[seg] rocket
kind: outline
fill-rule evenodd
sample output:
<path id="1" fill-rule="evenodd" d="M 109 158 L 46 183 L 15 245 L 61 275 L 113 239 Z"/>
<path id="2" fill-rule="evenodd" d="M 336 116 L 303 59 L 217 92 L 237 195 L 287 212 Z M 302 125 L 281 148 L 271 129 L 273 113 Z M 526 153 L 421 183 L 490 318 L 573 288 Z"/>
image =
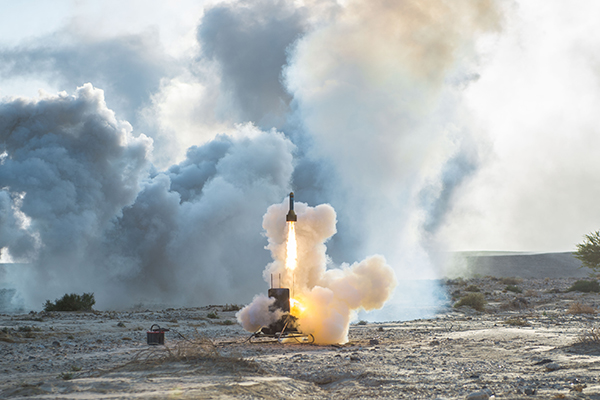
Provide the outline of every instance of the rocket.
<path id="1" fill-rule="evenodd" d="M 297 217 L 294 211 L 294 193 L 290 191 L 289 198 L 289 211 L 287 215 L 286 216 L 286 222 L 295 222 L 297 221 Z"/>

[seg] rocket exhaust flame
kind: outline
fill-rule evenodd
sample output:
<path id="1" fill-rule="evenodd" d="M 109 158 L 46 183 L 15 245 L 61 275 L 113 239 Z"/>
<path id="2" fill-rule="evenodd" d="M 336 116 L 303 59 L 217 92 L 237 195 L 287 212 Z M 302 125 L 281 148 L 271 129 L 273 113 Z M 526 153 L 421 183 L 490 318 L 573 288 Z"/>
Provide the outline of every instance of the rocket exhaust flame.
<path id="1" fill-rule="evenodd" d="M 285 265 L 287 270 L 291 271 L 293 273 L 297 266 L 297 247 L 295 227 L 295 222 L 287 222 L 288 230 L 287 240 L 286 247 L 286 260 Z"/>
<path id="2" fill-rule="evenodd" d="M 294 298 L 290 298 L 290 314 L 294 317 L 298 318 L 302 316 L 306 309 L 300 301 Z"/>

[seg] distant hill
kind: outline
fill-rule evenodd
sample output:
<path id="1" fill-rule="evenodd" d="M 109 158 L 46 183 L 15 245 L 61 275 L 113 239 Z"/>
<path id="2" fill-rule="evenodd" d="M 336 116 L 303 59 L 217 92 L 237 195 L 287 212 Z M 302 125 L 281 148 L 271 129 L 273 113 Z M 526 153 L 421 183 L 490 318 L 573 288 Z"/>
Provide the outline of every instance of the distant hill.
<path id="1" fill-rule="evenodd" d="M 587 268 L 580 268 L 581 262 L 573 256 L 573 252 L 551 253 L 528 253 L 506 252 L 458 252 L 453 254 L 453 260 L 448 271 L 449 277 L 479 275 L 483 276 L 506 277 L 513 276 L 525 278 L 555 278 L 566 277 L 583 278 L 588 277 L 591 270 Z"/>
<path id="2" fill-rule="evenodd" d="M 17 268 L 21 267 L 26 264 L 8 263 L 0 263 L 0 312 L 22 311 L 22 307 L 18 298 L 16 290 L 12 286 L 8 281 L 8 273 L 11 268 Z"/>

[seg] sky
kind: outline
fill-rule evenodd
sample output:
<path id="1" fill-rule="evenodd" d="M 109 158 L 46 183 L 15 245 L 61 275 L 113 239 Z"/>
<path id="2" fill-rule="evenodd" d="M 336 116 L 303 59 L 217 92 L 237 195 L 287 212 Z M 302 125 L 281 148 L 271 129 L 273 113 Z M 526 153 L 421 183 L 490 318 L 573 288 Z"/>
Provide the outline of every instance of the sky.
<path id="1" fill-rule="evenodd" d="M 337 213 L 337 233 L 327 242 L 330 265 L 353 262 L 382 253 L 400 278 L 429 278 L 443 275 L 446 251 L 572 251 L 584 235 L 599 228 L 600 162 L 600 28 L 594 19 L 600 10 L 598 1 L 560 2 L 504 0 L 466 1 L 265 0 L 191 1 L 10 1 L 0 0 L 0 261 L 24 262 L 37 266 L 9 278 L 24 288 L 26 281 L 49 282 L 47 291 L 30 294 L 30 300 L 67 289 L 61 275 L 93 290 L 92 276 L 103 275 L 102 285 L 115 291 L 102 302 L 127 289 L 135 299 L 154 289 L 170 302 L 217 301 L 225 288 L 233 288 L 243 301 L 262 284 L 261 271 L 270 260 L 261 222 L 267 208 L 294 190 L 297 201 L 313 206 L 330 203 Z M 180 292 L 180 285 L 200 288 L 189 300 Z"/>

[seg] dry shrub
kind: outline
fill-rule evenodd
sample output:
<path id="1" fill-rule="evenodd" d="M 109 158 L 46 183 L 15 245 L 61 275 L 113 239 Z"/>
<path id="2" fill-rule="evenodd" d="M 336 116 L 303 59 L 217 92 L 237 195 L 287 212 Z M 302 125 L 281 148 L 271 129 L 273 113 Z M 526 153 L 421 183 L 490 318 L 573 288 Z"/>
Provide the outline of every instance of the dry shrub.
<path id="1" fill-rule="evenodd" d="M 544 292 L 550 294 L 555 294 L 562 293 L 562 291 L 558 288 L 554 287 L 554 288 L 549 289 Z"/>
<path id="2" fill-rule="evenodd" d="M 484 311 L 486 302 L 483 293 L 470 293 L 460 299 L 454 306 L 455 307 L 468 306 L 478 311 Z"/>
<path id="3" fill-rule="evenodd" d="M 505 303 L 504 303 L 499 307 L 503 310 L 520 310 L 525 309 L 529 307 L 529 303 L 525 298 L 521 297 L 517 297 L 513 299 Z"/>
<path id="4" fill-rule="evenodd" d="M 504 291 L 510 291 L 516 293 L 522 293 L 522 289 L 520 287 L 513 285 L 507 285 Z"/>
<path id="5" fill-rule="evenodd" d="M 539 294 L 536 290 L 530 289 L 528 289 L 524 294 L 525 297 L 538 297 L 539 295 Z"/>
<path id="6" fill-rule="evenodd" d="M 195 338 L 191 340 L 186 339 L 178 342 L 173 345 L 156 346 L 152 346 L 137 353 L 134 359 L 129 365 L 144 368 L 149 367 L 151 368 L 161 364 L 182 362 L 208 368 L 214 371 L 230 372 L 259 373 L 263 372 L 259 365 L 251 359 L 245 359 L 240 355 L 231 352 L 226 353 L 221 350 L 209 339 L 197 333 Z"/>
<path id="7" fill-rule="evenodd" d="M 600 327 L 594 327 L 588 330 L 582 331 L 579 335 L 577 341 L 579 344 L 592 345 L 600 345 Z"/>
<path id="8" fill-rule="evenodd" d="M 3 331 L 0 331 L 0 341 L 10 343 L 15 343 L 16 341 L 12 335 L 7 331 L 5 333 L 4 329 Z"/>
<path id="9" fill-rule="evenodd" d="M 519 284 L 523 282 L 523 280 L 522 278 L 514 277 L 504 277 L 499 279 L 502 284 L 509 285 L 515 285 Z"/>
<path id="10" fill-rule="evenodd" d="M 576 314 L 595 314 L 596 310 L 592 307 L 591 306 L 582 304 L 578 302 L 575 302 L 570 305 L 567 311 L 567 313 L 575 315 Z"/>

